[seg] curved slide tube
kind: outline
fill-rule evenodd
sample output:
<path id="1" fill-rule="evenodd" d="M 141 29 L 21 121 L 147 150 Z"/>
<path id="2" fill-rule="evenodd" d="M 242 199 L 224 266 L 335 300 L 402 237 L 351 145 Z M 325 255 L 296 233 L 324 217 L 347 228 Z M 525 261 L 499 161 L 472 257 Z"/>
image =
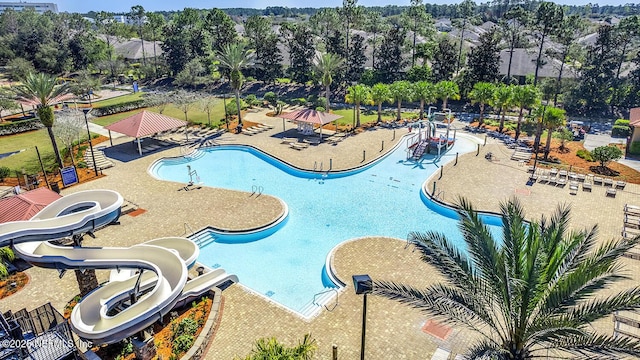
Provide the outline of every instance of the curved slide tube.
<path id="1" fill-rule="evenodd" d="M 71 313 L 71 327 L 79 336 L 96 344 L 113 343 L 140 332 L 160 319 L 179 303 L 184 303 L 190 299 L 229 279 L 237 281 L 236 276 L 226 274 L 222 269 L 205 274 L 187 282 L 188 267 L 194 264 L 199 254 L 199 247 L 189 239 L 176 237 L 156 239 L 127 248 L 71 247 L 54 245 L 46 241 L 84 233 L 109 224 L 118 220 L 123 199 L 117 192 L 106 190 L 95 190 L 75 193 L 64 197 L 47 206 L 31 220 L 0 224 L 0 245 L 12 244 L 21 258 L 37 266 L 60 269 L 125 269 L 122 277 L 112 277 L 110 282 L 96 289 L 82 299 Z M 114 314 L 109 311 L 129 298 L 139 279 L 138 294 L 142 294 L 135 303 Z M 126 269 L 135 269 L 142 272 L 139 277 Z"/>

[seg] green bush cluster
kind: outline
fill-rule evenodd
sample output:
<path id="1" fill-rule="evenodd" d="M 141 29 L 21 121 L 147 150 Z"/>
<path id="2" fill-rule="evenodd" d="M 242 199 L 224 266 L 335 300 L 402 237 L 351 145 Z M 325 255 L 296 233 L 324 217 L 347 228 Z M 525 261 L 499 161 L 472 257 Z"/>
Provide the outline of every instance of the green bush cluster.
<path id="1" fill-rule="evenodd" d="M 640 141 L 635 141 L 633 142 L 632 142 L 629 148 L 629 153 L 636 155 L 640 155 Z"/>
<path id="2" fill-rule="evenodd" d="M 233 99 L 227 103 L 226 107 L 226 111 L 228 115 L 236 115 L 238 114 L 237 107 L 235 99 Z M 248 105 L 243 99 L 240 99 L 241 105 L 241 110 L 243 110 L 247 109 Z"/>
<path id="3" fill-rule="evenodd" d="M 628 126 L 614 125 L 612 129 L 612 137 L 625 137 L 630 136 L 631 132 L 631 128 Z"/>
<path id="4" fill-rule="evenodd" d="M 579 149 L 576 154 L 578 157 L 583 159 L 589 162 L 593 162 L 594 160 L 590 151 L 583 149 Z"/>
<path id="5" fill-rule="evenodd" d="M 110 105 L 98 108 L 94 108 L 92 114 L 96 116 L 105 116 L 138 109 L 148 106 L 147 102 L 141 99 L 139 100 L 135 100 L 133 101 Z"/>
<path id="6" fill-rule="evenodd" d="M 260 100 L 259 102 L 255 94 L 250 94 L 246 96 L 244 100 L 248 105 L 249 106 L 256 106 L 260 105 Z"/>
<path id="7" fill-rule="evenodd" d="M 37 118 L 30 119 L 10 122 L 0 124 L 0 135 L 11 135 L 33 130 L 35 130 L 45 127 Z"/>
<path id="8" fill-rule="evenodd" d="M 9 167 L 3 166 L 1 167 L 0 168 L 0 182 L 3 182 L 5 178 L 9 177 L 11 169 Z"/>
<path id="9" fill-rule="evenodd" d="M 199 327 L 199 325 L 197 321 L 190 317 L 188 317 L 178 322 L 173 324 L 172 327 L 173 337 L 172 341 L 173 347 L 173 354 L 178 355 L 183 353 L 189 350 L 193 344 L 195 335 Z"/>

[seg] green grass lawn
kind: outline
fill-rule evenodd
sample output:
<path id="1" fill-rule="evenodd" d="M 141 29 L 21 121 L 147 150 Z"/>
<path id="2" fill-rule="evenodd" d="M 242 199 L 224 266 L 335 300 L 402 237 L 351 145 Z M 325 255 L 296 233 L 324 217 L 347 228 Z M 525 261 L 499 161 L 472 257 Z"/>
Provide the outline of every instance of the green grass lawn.
<path id="1" fill-rule="evenodd" d="M 349 125 L 353 124 L 354 118 L 354 112 L 353 107 L 352 109 L 332 110 L 333 113 L 344 117 L 337 121 L 339 125 Z M 364 111 L 361 111 L 360 118 L 361 125 L 377 121 L 377 110 L 374 110 L 372 114 L 368 115 L 365 115 Z M 396 116 L 396 112 L 386 112 L 382 111 L 382 120 L 395 120 Z M 418 113 L 412 112 L 403 112 L 401 114 L 403 119 L 406 118 L 416 117 Z"/>
<path id="2" fill-rule="evenodd" d="M 35 149 L 36 145 L 43 159 L 46 164 L 54 164 L 55 162 L 52 146 L 46 129 L 39 129 L 41 130 L 32 131 L 10 136 L 3 136 L 0 142 L 0 153 L 6 153 L 25 149 L 27 150 L 18 154 L 10 156 L 6 158 L 0 159 L 0 166 L 5 166 L 15 170 L 21 170 L 24 168 L 26 172 L 31 174 L 40 171 L 40 167 Z M 64 147 L 60 143 L 59 148 Z"/>
<path id="3" fill-rule="evenodd" d="M 142 111 L 142 109 L 159 113 L 158 107 L 152 107 L 150 108 L 144 108 L 107 116 L 93 118 L 91 121 L 102 126 L 106 126 Z M 207 113 L 200 108 L 198 102 L 192 104 L 187 114 L 189 121 L 193 123 L 208 124 L 208 120 Z M 214 125 L 219 124 L 224 118 L 224 105 L 221 99 L 214 98 L 211 113 L 211 123 Z M 163 114 L 164 115 L 176 118 L 182 120 L 186 119 L 183 111 L 177 107 L 172 105 L 169 105 L 164 109 Z"/>
<path id="4" fill-rule="evenodd" d="M 92 107 L 96 108 L 123 103 L 129 102 L 142 99 L 143 93 L 138 91 L 137 93 L 133 93 L 124 95 L 103 100 L 95 101 L 92 102 Z"/>

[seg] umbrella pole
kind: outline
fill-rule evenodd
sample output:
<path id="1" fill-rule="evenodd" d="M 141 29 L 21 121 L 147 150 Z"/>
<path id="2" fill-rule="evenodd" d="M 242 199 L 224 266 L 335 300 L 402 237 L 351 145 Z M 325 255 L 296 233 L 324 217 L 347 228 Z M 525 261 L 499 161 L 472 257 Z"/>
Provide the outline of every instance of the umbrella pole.
<path id="1" fill-rule="evenodd" d="M 286 129 L 285 126 L 285 120 L 286 119 L 282 118 L 283 126 L 283 133 L 282 138 L 286 137 L 285 136 Z"/>
<path id="2" fill-rule="evenodd" d="M 140 143 L 140 139 L 136 137 L 136 140 L 138 145 L 139 155 L 142 156 L 142 152 Z"/>
<path id="3" fill-rule="evenodd" d="M 112 146 L 113 146 L 112 138 L 110 130 L 108 130 L 109 138 L 111 147 Z"/>

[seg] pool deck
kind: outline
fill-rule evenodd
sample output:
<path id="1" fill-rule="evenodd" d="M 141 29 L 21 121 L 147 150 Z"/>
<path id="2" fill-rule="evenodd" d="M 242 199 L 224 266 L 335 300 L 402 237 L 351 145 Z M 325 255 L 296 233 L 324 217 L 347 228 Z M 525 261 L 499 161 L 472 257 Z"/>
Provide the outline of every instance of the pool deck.
<path id="1" fill-rule="evenodd" d="M 344 243 L 334 254 L 335 272 L 347 285 L 338 298 L 339 304 L 333 311 L 325 311 L 309 322 L 237 285 L 232 286 L 223 292 L 225 299 L 220 325 L 207 352 L 206 359 L 227 359 L 248 354 L 254 341 L 261 337 L 273 337 L 292 346 L 309 331 L 319 346 L 317 359 L 331 359 L 331 345 L 337 345 L 340 360 L 359 358 L 362 298 L 354 294 L 350 275 L 368 272 L 374 279 L 395 280 L 421 287 L 438 280 L 439 276 L 433 268 L 419 260 L 417 253 L 405 248 L 406 242 L 386 238 L 370 237 Z M 115 161 L 115 167 L 104 170 L 105 177 L 64 190 L 63 194 L 83 190 L 108 188 L 119 192 L 127 199 L 147 211 L 135 217 L 125 215 L 121 217 L 121 225 L 104 228 L 96 233 L 97 239 L 85 239 L 86 246 L 129 246 L 159 237 L 184 235 L 208 226 L 230 229 L 254 228 L 271 222 L 282 214 L 283 207 L 278 199 L 265 195 L 258 197 L 250 196 L 251 189 L 242 192 L 204 187 L 185 191 L 182 184 L 157 180 L 148 174 L 147 168 L 158 158 L 181 155 L 178 147 L 147 155 L 130 162 Z M 619 236 L 622 223 L 622 209 L 625 203 L 640 204 L 640 187 L 630 184 L 614 198 L 606 197 L 602 187 L 595 186 L 592 193 L 580 191 L 570 196 L 568 186 L 563 189 L 541 184 L 526 187 L 527 169 L 508 159 L 511 150 L 490 141 L 476 158 L 475 153 L 460 156 L 457 167 L 450 163 L 444 167 L 442 180 L 436 175 L 438 192 L 444 190 L 444 201 L 453 202 L 458 194 L 467 197 L 480 209 L 496 211 L 499 202 L 513 196 L 520 198 L 528 214 L 534 219 L 553 210 L 558 203 L 572 203 L 573 213 L 571 225 L 579 228 L 600 223 L 600 240 Z M 336 145 L 325 143 L 302 150 L 295 150 L 281 143 L 282 119 L 265 117 L 263 112 L 247 113 L 246 120 L 274 125 L 273 129 L 254 136 L 225 133 L 214 141 L 219 144 L 249 144 L 301 168 L 313 169 L 314 164 L 332 162 L 334 171 L 363 165 L 363 149 L 368 162 L 387 151 L 401 139 L 408 129 L 393 130 L 378 128 L 347 138 Z M 415 309 L 371 295 L 368 300 L 367 357 L 407 359 L 430 358 L 438 346 L 456 353 L 462 351 L 474 337 L 469 331 L 454 328 L 446 340 L 441 340 L 420 330 L 429 318 Z M 1 310 L 32 309 L 49 300 L 59 311 L 78 291 L 74 275 L 70 273 L 59 280 L 55 271 L 38 268 L 26 270 L 32 281 L 21 292 L 0 301 Z M 625 264 L 636 282 L 640 280 L 639 261 L 624 259 Z M 596 325 L 604 331 L 611 331 L 612 323 L 609 319 Z M 489 162 L 482 156 L 490 150 L 500 161 Z M 99 281 L 105 281 L 108 276 L 107 271 L 98 271 Z M 133 139 L 117 138 L 114 143 L 128 142 Z M 628 281 L 617 286 L 626 288 L 633 281 Z M 290 123 L 285 123 L 289 130 L 294 126 Z"/>

